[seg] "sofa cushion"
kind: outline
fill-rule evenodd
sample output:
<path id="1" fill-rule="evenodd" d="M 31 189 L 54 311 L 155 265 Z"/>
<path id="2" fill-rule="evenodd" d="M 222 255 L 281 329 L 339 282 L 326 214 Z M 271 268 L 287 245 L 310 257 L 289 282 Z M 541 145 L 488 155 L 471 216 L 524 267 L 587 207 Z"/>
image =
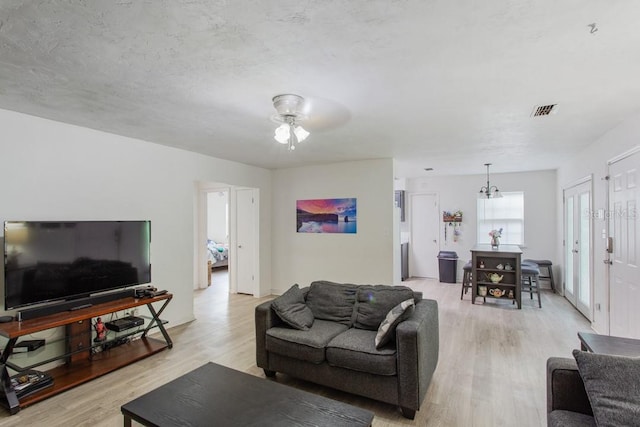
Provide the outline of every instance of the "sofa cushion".
<path id="1" fill-rule="evenodd" d="M 355 326 L 357 328 L 377 331 L 381 323 L 385 318 L 389 311 L 403 301 L 414 297 L 414 293 L 410 288 L 403 286 L 371 285 L 363 285 L 358 287 Z"/>
<path id="2" fill-rule="evenodd" d="M 311 327 L 306 331 L 299 330 L 286 327 L 275 327 L 269 328 L 266 332 L 266 342 L 265 346 L 268 351 L 297 359 L 319 364 L 325 360 L 325 348 L 330 341 L 336 336 L 348 329 L 348 327 L 336 322 L 321 320 L 316 319 Z"/>
<path id="3" fill-rule="evenodd" d="M 597 426 L 607 426 L 638 425 L 640 418 L 640 357 L 630 357 L 591 353 L 574 349 L 573 354 L 578 366 L 578 370 L 583 381 L 593 412 Z"/>
<path id="4" fill-rule="evenodd" d="M 389 376 L 396 375 L 396 350 L 392 346 L 377 351 L 374 345 L 374 339 L 376 332 L 362 329 L 351 328 L 332 339 L 327 346 L 326 355 L 327 361 L 330 365 L 373 374 Z"/>
<path id="5" fill-rule="evenodd" d="M 376 349 L 380 349 L 391 340 L 395 335 L 395 330 L 398 324 L 410 316 L 413 312 L 415 305 L 413 297 L 402 302 L 391 309 L 380 325 L 375 336 L 375 345 Z"/>
<path id="6" fill-rule="evenodd" d="M 307 306 L 311 309 L 315 319 L 319 319 L 333 321 L 349 326 L 353 324 L 354 307 L 356 299 L 356 294 L 357 286 L 349 284 L 341 284 L 325 281 L 316 281 L 311 283 L 306 299 Z"/>
<path id="7" fill-rule="evenodd" d="M 576 412 L 561 410 L 553 410 L 548 416 L 548 427 L 596 427 L 595 419 L 591 416 Z"/>
<path id="8" fill-rule="evenodd" d="M 272 301 L 272 307 L 278 316 L 286 323 L 295 329 L 306 330 L 313 324 L 314 318 L 312 311 L 308 308 L 305 302 L 303 293 L 299 288 L 297 284 L 295 284 L 283 294 Z"/>

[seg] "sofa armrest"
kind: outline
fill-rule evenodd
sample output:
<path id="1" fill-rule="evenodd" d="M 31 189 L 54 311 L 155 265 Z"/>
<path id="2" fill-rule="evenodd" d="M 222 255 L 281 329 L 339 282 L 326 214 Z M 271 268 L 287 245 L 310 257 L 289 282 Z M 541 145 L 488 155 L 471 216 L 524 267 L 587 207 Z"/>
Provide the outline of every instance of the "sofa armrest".
<path id="1" fill-rule="evenodd" d="M 593 415 L 592 409 L 581 377 L 578 371 L 577 365 L 574 359 L 566 358 L 552 357 L 547 360 L 547 410 L 548 414 L 555 410 L 565 410 L 573 412 L 577 412 L 588 415 Z"/>
<path id="2" fill-rule="evenodd" d="M 399 402 L 401 407 L 414 410 L 418 410 L 425 396 L 432 377 L 437 365 L 439 350 L 439 326 L 437 301 L 424 299 L 415 304 L 414 314 L 409 318 L 398 325 L 396 331 L 397 367 L 399 390 Z"/>
<path id="3" fill-rule="evenodd" d="M 258 305 L 255 309 L 255 323 L 256 345 L 256 358 L 257 366 L 265 369 L 269 369 L 268 360 L 268 353 L 266 349 L 266 331 L 270 328 L 284 323 L 271 307 L 271 300 Z"/>

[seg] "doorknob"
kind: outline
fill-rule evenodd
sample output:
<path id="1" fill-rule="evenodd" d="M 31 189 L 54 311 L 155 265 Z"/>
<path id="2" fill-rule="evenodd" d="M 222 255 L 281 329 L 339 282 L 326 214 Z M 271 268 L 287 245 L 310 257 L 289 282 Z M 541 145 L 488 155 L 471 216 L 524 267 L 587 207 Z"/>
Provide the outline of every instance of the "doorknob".
<path id="1" fill-rule="evenodd" d="M 571 251 L 574 253 L 578 253 L 578 251 L 579 250 L 575 249 Z"/>
<path id="2" fill-rule="evenodd" d="M 604 263 L 610 265 L 611 265 L 614 263 L 610 260 L 604 259 L 606 260 L 603 260 Z"/>
<path id="3" fill-rule="evenodd" d="M 238 248 L 242 248 L 242 245 L 238 245 Z"/>

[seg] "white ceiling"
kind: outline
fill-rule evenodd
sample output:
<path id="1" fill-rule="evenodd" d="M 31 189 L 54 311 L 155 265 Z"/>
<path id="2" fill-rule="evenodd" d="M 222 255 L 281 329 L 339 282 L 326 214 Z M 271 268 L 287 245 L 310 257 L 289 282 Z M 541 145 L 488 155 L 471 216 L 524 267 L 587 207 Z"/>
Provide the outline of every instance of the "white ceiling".
<path id="1" fill-rule="evenodd" d="M 267 168 L 276 168 L 359 159 L 396 157 L 399 177 L 425 176 L 424 167 L 434 167 L 434 174 L 485 173 L 484 162 L 493 162 L 492 172 L 553 169 L 640 108 L 640 0 L 484 0 L 337 0 L 331 1 L 167 0 L 3 1 L 0 5 L 0 108 L 83 126 Z M 292 152 L 273 140 L 272 96 L 293 92 L 310 100 L 309 141 Z M 557 114 L 532 119 L 534 106 L 558 103 Z"/>

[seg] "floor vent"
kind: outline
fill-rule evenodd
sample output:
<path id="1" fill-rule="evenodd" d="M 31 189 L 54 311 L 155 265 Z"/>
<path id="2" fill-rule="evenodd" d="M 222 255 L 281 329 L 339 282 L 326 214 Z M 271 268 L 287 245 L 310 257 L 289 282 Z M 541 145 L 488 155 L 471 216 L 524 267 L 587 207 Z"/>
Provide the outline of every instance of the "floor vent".
<path id="1" fill-rule="evenodd" d="M 535 107 L 532 114 L 533 117 L 550 115 L 551 113 L 555 111 L 557 104 L 549 104 L 551 105 L 537 106 Z"/>

